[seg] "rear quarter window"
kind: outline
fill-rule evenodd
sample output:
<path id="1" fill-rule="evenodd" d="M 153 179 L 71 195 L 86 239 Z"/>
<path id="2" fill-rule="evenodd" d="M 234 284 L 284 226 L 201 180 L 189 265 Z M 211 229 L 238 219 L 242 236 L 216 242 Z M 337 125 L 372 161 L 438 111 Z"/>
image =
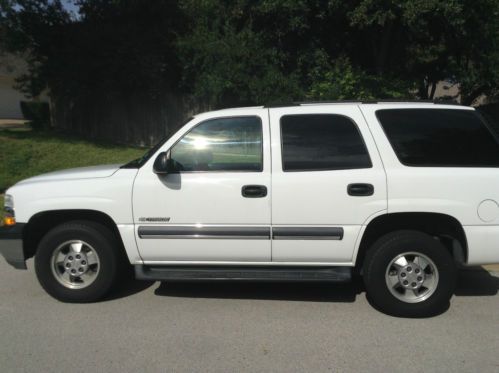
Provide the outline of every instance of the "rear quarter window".
<path id="1" fill-rule="evenodd" d="M 499 167 L 499 144 L 496 138 L 475 111 L 467 110 L 437 109 L 385 109 L 376 111 L 377 117 L 400 162 L 408 166 L 431 167 Z"/>

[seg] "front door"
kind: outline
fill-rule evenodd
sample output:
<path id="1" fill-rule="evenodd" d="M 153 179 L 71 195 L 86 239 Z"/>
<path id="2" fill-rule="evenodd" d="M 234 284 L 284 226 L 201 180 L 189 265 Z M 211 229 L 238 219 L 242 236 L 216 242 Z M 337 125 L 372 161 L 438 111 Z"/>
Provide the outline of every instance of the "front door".
<path id="1" fill-rule="evenodd" d="M 359 107 L 351 105 L 304 106 L 282 109 L 278 108 L 270 109 L 272 146 L 272 227 L 273 233 L 272 260 L 278 262 L 305 262 L 351 264 L 360 231 L 369 218 L 387 209 L 386 181 L 385 172 L 374 142 Z"/>
<path id="2" fill-rule="evenodd" d="M 141 257 L 146 263 L 183 262 L 266 262 L 271 261 L 270 221 L 271 197 L 270 154 L 268 109 L 246 109 L 243 115 L 224 114 L 214 117 L 215 113 L 195 119 L 169 140 L 157 153 L 169 150 L 175 171 L 166 175 L 154 174 L 153 169 L 154 157 L 140 169 L 134 184 L 133 200 L 134 220 L 136 227 L 136 237 Z"/>

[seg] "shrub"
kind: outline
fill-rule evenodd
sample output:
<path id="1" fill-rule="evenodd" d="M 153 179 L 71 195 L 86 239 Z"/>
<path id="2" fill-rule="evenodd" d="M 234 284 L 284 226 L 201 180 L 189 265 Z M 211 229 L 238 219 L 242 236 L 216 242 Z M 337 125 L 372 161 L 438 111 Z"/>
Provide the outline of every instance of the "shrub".
<path id="1" fill-rule="evenodd" d="M 50 127 L 50 108 L 48 102 L 33 102 L 21 101 L 21 110 L 23 114 L 24 118 L 31 121 L 31 126 L 34 130 L 38 130 L 47 129 Z"/>

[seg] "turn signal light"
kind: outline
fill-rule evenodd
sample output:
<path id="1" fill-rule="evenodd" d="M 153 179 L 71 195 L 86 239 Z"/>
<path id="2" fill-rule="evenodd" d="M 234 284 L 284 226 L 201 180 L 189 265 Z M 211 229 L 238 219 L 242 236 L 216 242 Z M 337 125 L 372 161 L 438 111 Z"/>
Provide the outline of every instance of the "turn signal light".
<path id="1" fill-rule="evenodd" d="M 6 226 L 12 226 L 16 224 L 16 222 L 15 217 L 9 216 L 5 216 L 3 220 L 3 224 Z"/>

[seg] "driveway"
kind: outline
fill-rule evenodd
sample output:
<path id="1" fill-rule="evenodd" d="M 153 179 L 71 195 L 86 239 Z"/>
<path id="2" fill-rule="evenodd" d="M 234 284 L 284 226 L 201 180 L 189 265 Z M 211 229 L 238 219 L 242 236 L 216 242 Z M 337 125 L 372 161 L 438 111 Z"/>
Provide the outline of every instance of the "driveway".
<path id="1" fill-rule="evenodd" d="M 0 367 L 3 372 L 25 371 L 30 372 L 56 371 L 77 372 L 153 372 L 164 371 L 187 372 L 225 372 L 258 371 L 308 372 L 321 371 L 348 372 L 371 371 L 438 372 L 499 372 L 499 274 L 493 275 L 485 271 L 461 271 L 458 288 L 450 309 L 442 315 L 428 319 L 404 319 L 387 316 L 373 309 L 367 301 L 360 281 L 347 285 L 200 283 L 194 284 L 133 282 L 124 286 L 108 300 L 95 304 L 76 305 L 59 303 L 45 294 L 36 281 L 32 261 L 28 261 L 29 271 L 15 271 L 0 258 Z"/>

